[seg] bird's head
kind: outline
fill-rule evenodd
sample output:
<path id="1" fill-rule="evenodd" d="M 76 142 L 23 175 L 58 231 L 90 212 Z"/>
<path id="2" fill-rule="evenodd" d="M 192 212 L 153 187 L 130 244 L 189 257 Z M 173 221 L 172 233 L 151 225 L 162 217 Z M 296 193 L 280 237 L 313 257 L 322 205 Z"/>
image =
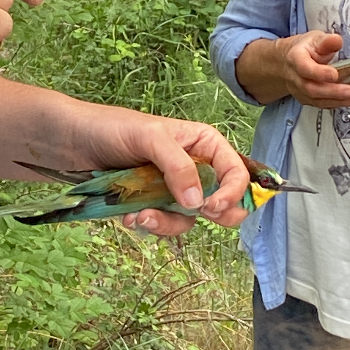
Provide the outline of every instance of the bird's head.
<path id="1" fill-rule="evenodd" d="M 244 163 L 247 168 L 250 175 L 250 182 L 252 195 L 255 206 L 258 208 L 264 204 L 270 199 L 276 195 L 283 192 L 298 192 L 311 193 L 316 194 L 317 192 L 306 186 L 294 184 L 289 181 L 284 179 L 273 169 L 268 167 L 264 164 L 257 161 L 252 160 L 240 154 L 241 157 Z"/>

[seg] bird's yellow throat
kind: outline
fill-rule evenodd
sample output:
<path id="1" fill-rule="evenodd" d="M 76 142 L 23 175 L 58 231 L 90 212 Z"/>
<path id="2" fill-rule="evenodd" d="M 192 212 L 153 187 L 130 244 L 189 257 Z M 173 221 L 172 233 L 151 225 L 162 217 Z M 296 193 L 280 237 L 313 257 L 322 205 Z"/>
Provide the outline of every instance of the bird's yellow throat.
<path id="1" fill-rule="evenodd" d="M 256 182 L 251 182 L 251 187 L 254 204 L 255 204 L 258 209 L 260 207 L 264 204 L 270 199 L 281 192 L 273 190 L 274 189 L 267 189 L 263 188 Z"/>

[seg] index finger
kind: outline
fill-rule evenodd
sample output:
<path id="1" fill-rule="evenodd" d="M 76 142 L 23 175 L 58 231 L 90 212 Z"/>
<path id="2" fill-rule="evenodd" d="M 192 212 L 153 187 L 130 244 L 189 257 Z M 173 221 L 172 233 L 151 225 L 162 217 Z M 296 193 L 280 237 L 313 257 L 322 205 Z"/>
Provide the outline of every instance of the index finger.
<path id="1" fill-rule="evenodd" d="M 206 199 L 204 209 L 206 213 L 210 212 L 214 213 L 218 213 L 231 208 L 236 207 L 239 202 L 243 197 L 248 185 L 250 179 L 250 175 L 241 158 L 228 142 L 223 142 L 217 149 L 213 157 L 212 165 L 216 170 L 220 187 L 215 193 Z"/>
<path id="2" fill-rule="evenodd" d="M 299 52 L 294 62 L 294 66 L 296 71 L 299 76 L 305 79 L 314 81 L 322 83 L 324 82 L 335 83 L 338 79 L 338 73 L 336 69 L 330 65 L 317 63 L 314 59 L 312 59 L 309 52 L 303 51 L 304 52 Z"/>

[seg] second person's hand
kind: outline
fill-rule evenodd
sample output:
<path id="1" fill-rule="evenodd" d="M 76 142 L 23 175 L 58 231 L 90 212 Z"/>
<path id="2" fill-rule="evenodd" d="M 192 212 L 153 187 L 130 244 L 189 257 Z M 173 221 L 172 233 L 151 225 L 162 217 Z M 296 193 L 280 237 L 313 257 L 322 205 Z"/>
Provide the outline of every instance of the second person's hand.
<path id="1" fill-rule="evenodd" d="M 320 31 L 310 31 L 308 33 L 277 40 L 276 46 L 281 48 L 281 52 L 283 52 L 284 64 L 283 74 L 286 82 L 286 86 L 290 94 L 294 96 L 299 102 L 305 105 L 310 105 L 321 108 L 333 108 L 350 105 L 350 85 L 342 84 L 337 83 L 338 75 L 336 69 L 328 64 L 337 52 L 341 49 L 343 42 L 341 36 L 334 34 L 326 34 Z"/>

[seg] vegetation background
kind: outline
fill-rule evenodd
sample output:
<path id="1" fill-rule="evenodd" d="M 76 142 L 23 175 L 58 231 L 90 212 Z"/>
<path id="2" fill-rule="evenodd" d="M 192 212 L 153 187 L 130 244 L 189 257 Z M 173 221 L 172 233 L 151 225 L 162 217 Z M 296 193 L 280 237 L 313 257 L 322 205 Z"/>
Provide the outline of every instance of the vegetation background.
<path id="1" fill-rule="evenodd" d="M 252 277 L 247 259 L 237 248 L 239 232 L 235 229 L 225 229 L 200 217 L 195 228 L 185 236 L 186 245 L 182 257 L 178 257 L 167 243 L 156 244 L 156 237 L 149 237 L 142 241 L 115 221 L 66 224 L 31 227 L 20 224 L 9 218 L 2 218 L 0 225 L 0 349 L 71 349 L 214 350 L 251 350 L 251 301 Z M 87 1 L 47 0 L 41 7 L 31 9 L 24 3 L 16 2 L 12 9 L 15 25 L 13 34 L 0 49 L 0 72 L 8 78 L 63 92 L 77 98 L 105 104 L 122 105 L 149 113 L 210 123 L 219 129 L 238 151 L 249 153 L 254 127 L 260 111 L 242 104 L 213 74 L 208 55 L 209 37 L 227 1 L 203 0 L 106 0 Z M 55 194 L 66 189 L 60 185 L 0 181 L 0 205 L 28 201 Z"/>

